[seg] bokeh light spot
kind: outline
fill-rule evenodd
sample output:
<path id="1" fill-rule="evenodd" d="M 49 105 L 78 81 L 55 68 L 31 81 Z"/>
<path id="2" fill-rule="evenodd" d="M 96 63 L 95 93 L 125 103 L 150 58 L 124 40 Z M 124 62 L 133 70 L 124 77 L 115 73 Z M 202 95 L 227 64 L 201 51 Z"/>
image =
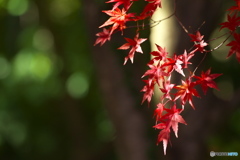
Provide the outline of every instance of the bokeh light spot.
<path id="1" fill-rule="evenodd" d="M 32 78 L 36 80 L 45 80 L 50 74 L 52 70 L 52 63 L 50 59 L 46 54 L 42 53 L 38 53 L 37 51 L 33 51 L 29 50 L 26 49 L 19 52 L 15 58 L 14 63 L 14 73 L 16 76 L 16 77 L 21 79 L 24 78 Z"/>
<path id="2" fill-rule="evenodd" d="M 53 36 L 51 32 L 49 30 L 45 29 L 39 29 L 34 35 L 33 39 L 33 43 L 34 47 L 35 47 L 40 50 L 46 51 L 51 49 L 53 46 Z"/>
<path id="3" fill-rule="evenodd" d="M 30 3 L 26 0 L 9 0 L 7 6 L 7 8 L 8 12 L 14 16 L 18 16 L 22 15 L 27 11 L 29 4 Z"/>
<path id="4" fill-rule="evenodd" d="M 29 52 L 31 51 L 25 50 L 23 50 L 19 52 L 15 58 L 14 62 L 13 66 L 14 64 L 14 72 L 17 78 L 21 78 L 27 76 L 29 72 L 29 67 L 32 56 L 33 55 Z"/>
<path id="5" fill-rule="evenodd" d="M 79 72 L 72 74 L 67 81 L 66 85 L 68 93 L 74 98 L 81 98 L 86 95 L 87 92 L 89 88 L 89 83 L 87 79 L 86 75 L 83 74 Z"/>
<path id="6" fill-rule="evenodd" d="M 112 123 L 107 119 L 103 119 L 105 120 L 101 120 L 98 124 L 99 133 L 98 134 L 99 138 L 103 141 L 108 141 L 113 135 L 113 131 L 114 133 Z"/>
<path id="7" fill-rule="evenodd" d="M 65 21 L 66 19 L 67 21 L 66 17 L 67 17 L 73 13 L 73 12 L 78 11 L 80 5 L 80 1 L 78 0 L 52 0 L 50 4 L 50 6 L 51 10 L 50 8 L 51 15 L 54 21 L 60 22 L 60 23 Z"/>
<path id="8" fill-rule="evenodd" d="M 52 66 L 50 59 L 46 55 L 39 53 L 36 54 L 35 53 L 31 61 L 30 70 L 31 74 L 35 76 L 38 79 L 43 80 L 48 77 L 51 72 Z"/>

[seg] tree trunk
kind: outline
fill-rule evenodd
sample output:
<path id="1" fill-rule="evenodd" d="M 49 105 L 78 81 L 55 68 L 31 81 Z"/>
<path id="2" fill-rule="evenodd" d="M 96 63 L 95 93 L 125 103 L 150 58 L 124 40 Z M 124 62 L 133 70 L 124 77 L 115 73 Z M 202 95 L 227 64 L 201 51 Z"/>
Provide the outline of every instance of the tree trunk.
<path id="1" fill-rule="evenodd" d="M 115 145 L 117 149 L 117 153 L 121 160 L 147 160 L 147 146 L 145 134 L 145 128 L 146 124 L 140 111 L 136 107 L 136 99 L 131 93 L 129 88 L 124 81 L 124 77 L 125 77 L 122 64 L 120 64 L 117 58 L 116 53 L 113 53 L 110 49 L 111 42 L 109 42 L 101 47 L 98 46 L 92 47 L 92 56 L 94 61 L 96 73 L 98 78 L 99 84 L 106 109 L 116 131 L 116 141 Z M 98 18 L 101 11 L 93 1 L 85 0 L 83 2 L 86 24 L 88 28 L 88 32 L 90 40 L 90 45 L 93 45 L 96 38 L 95 34 L 100 31 L 97 30 L 101 23 Z"/>

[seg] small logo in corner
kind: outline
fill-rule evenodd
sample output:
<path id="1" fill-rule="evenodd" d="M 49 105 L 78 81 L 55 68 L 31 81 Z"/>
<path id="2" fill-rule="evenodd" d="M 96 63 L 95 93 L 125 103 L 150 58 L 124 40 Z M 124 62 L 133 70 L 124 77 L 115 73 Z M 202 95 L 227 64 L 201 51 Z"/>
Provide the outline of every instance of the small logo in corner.
<path id="1" fill-rule="evenodd" d="M 210 154 L 211 157 L 214 157 L 216 155 L 214 151 L 211 151 Z"/>

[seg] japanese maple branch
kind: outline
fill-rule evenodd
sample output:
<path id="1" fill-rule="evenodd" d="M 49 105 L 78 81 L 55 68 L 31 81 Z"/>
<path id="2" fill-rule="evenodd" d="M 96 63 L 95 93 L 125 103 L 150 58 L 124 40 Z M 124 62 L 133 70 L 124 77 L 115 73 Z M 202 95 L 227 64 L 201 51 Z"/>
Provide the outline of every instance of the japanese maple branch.
<path id="1" fill-rule="evenodd" d="M 161 23 L 161 22 L 170 18 L 174 16 L 176 16 L 176 0 L 174 0 L 174 10 L 172 14 L 167 17 L 160 20 L 156 21 L 152 19 L 150 20 L 154 22 L 151 24 L 150 25 L 154 24 L 153 25 L 152 27 L 151 25 L 151 28 L 156 26 Z M 155 25 L 155 23 L 156 23 L 156 24 Z"/>

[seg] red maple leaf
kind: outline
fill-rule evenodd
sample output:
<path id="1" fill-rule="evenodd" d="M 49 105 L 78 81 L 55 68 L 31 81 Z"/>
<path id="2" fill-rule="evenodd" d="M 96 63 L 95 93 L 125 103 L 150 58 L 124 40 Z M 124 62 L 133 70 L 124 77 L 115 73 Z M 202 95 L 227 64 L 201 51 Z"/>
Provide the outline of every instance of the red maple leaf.
<path id="1" fill-rule="evenodd" d="M 164 66 L 168 66 L 168 70 L 167 68 L 169 74 L 174 70 L 181 74 L 181 75 L 185 76 L 183 70 L 182 66 L 183 62 L 178 56 L 174 54 L 173 58 L 167 58 L 167 62 L 162 65 Z"/>
<path id="2" fill-rule="evenodd" d="M 123 44 L 122 46 L 117 49 L 120 49 L 125 50 L 130 48 L 131 47 L 132 47 L 127 57 L 125 57 L 124 66 L 129 58 L 133 64 L 133 60 L 135 52 L 143 53 L 141 48 L 140 44 L 147 40 L 147 38 L 138 38 L 139 36 L 139 34 L 137 34 L 134 39 L 126 38 L 125 39 L 128 43 Z"/>
<path id="3" fill-rule="evenodd" d="M 108 29 L 103 28 L 103 31 L 96 34 L 97 37 L 98 35 L 98 38 L 97 38 L 95 43 L 94 46 L 100 43 L 100 47 L 101 46 L 108 40 L 110 40 L 111 36 L 111 35 Z"/>
<path id="4" fill-rule="evenodd" d="M 234 36 L 235 40 L 230 42 L 230 43 L 227 44 L 227 46 L 231 46 L 229 53 L 227 57 L 227 58 L 234 54 L 235 53 L 236 53 L 236 57 L 239 63 L 240 63 L 240 34 L 234 33 Z"/>
<path id="5" fill-rule="evenodd" d="M 164 98 L 168 98 L 168 99 L 172 100 L 171 95 L 170 97 L 170 92 L 175 85 L 170 83 L 171 76 L 169 76 L 169 78 L 165 81 L 163 83 L 163 88 L 160 88 L 160 90 L 165 94 L 161 97 L 164 99 Z"/>
<path id="6" fill-rule="evenodd" d="M 157 144 L 162 141 L 163 141 L 163 147 L 165 156 L 166 154 L 166 150 L 168 142 L 170 135 L 170 130 L 171 126 L 174 132 L 176 137 L 178 137 L 178 123 L 182 123 L 186 125 L 187 125 L 185 121 L 180 114 L 182 111 L 182 109 L 178 109 L 176 108 L 176 104 L 174 104 L 170 109 L 164 108 L 164 109 L 167 113 L 160 118 L 159 119 L 161 122 L 154 126 L 152 127 L 158 129 L 162 129 L 159 134 L 158 137 Z"/>
<path id="7" fill-rule="evenodd" d="M 159 123 L 154 126 L 153 127 L 153 128 L 158 129 L 165 129 L 167 127 L 166 124 L 167 123 L 162 122 L 160 123 Z"/>
<path id="8" fill-rule="evenodd" d="M 185 49 L 184 54 L 178 56 L 178 57 L 183 63 L 183 68 L 187 68 L 188 63 L 189 64 L 193 64 L 192 63 L 188 61 L 194 56 L 194 53 L 199 49 L 196 49 L 192 51 L 193 52 L 187 53 L 187 52 Z"/>
<path id="9" fill-rule="evenodd" d="M 220 76 L 221 75 L 223 74 L 210 74 L 211 70 L 211 68 L 209 69 L 204 73 L 204 72 L 201 73 L 201 77 L 197 76 L 195 76 L 193 77 L 199 80 L 196 83 L 201 85 L 202 89 L 204 93 L 205 94 L 206 94 L 208 87 L 216 89 L 218 89 L 217 85 L 216 84 L 213 80 L 214 79 Z"/>
<path id="10" fill-rule="evenodd" d="M 130 2 L 135 1 L 139 1 L 137 0 L 110 0 L 105 3 L 115 3 L 112 9 L 114 10 L 115 9 L 119 6 L 122 5 L 124 5 L 124 7 L 127 11 L 129 9 L 132 3 Z"/>
<path id="11" fill-rule="evenodd" d="M 168 143 L 170 135 L 170 129 L 164 129 L 160 131 L 158 135 L 157 144 L 158 144 L 162 141 L 163 141 L 163 145 L 164 155 L 166 155 L 166 150 Z M 156 128 L 155 126 L 154 128 Z"/>
<path id="12" fill-rule="evenodd" d="M 238 6 L 233 6 L 229 9 L 228 10 L 229 12 L 230 10 L 232 14 L 233 11 L 240 11 L 240 0 L 235 0 L 235 1 L 237 5 Z"/>
<path id="13" fill-rule="evenodd" d="M 200 35 L 202 34 L 198 31 L 197 30 L 196 34 L 189 34 L 189 36 L 190 36 L 192 40 L 190 41 L 197 42 L 201 42 L 204 36 L 205 35 Z"/>
<path id="14" fill-rule="evenodd" d="M 228 21 L 226 22 L 220 23 L 222 24 L 219 24 L 223 26 L 220 28 L 220 30 L 224 28 L 228 28 L 230 31 L 234 31 L 240 24 L 240 17 L 237 16 L 237 14 L 235 14 L 232 16 L 228 15 Z"/>
<path id="15" fill-rule="evenodd" d="M 165 48 L 163 48 L 160 46 L 156 44 L 155 44 L 158 50 L 159 51 L 152 51 L 150 54 L 154 56 L 153 60 L 160 60 L 161 62 L 161 60 L 165 61 L 167 57 L 168 53 L 169 52 L 166 52 Z"/>
<path id="16" fill-rule="evenodd" d="M 142 78 L 146 76 L 148 76 L 157 82 L 158 86 L 159 85 L 162 83 L 160 82 L 164 80 L 164 76 L 168 76 L 169 75 L 165 72 L 165 68 L 159 63 L 156 65 L 155 66 L 154 61 L 150 61 L 153 62 L 148 64 L 148 65 L 150 69 L 146 71 L 142 77 Z"/>
<path id="17" fill-rule="evenodd" d="M 179 115 L 179 112 L 174 112 L 176 113 L 173 113 L 171 121 L 171 125 L 176 137 L 178 137 L 178 123 L 182 123 L 186 125 L 187 125 L 187 124 L 184 119 L 183 119 L 181 115 Z"/>
<path id="18" fill-rule="evenodd" d="M 195 108 L 192 101 L 192 96 L 200 97 L 198 93 L 194 88 L 196 85 L 196 83 L 192 82 L 191 83 L 191 78 L 189 78 L 185 81 L 182 80 L 182 85 L 175 86 L 174 88 L 178 89 L 179 90 L 175 95 L 174 101 L 178 99 L 179 98 L 181 98 L 182 105 L 185 105 L 187 101 L 188 101 L 190 105 L 191 105 L 194 110 Z"/>
<path id="19" fill-rule="evenodd" d="M 142 103 L 146 100 L 148 101 L 148 105 L 150 103 L 152 96 L 154 93 L 154 88 L 155 82 L 151 80 L 153 79 L 148 79 L 150 80 L 143 80 L 146 84 L 141 91 L 141 92 L 145 92 L 143 96 Z"/>
<path id="20" fill-rule="evenodd" d="M 165 109 L 168 113 L 163 116 L 162 119 L 167 119 L 171 120 L 169 122 L 169 126 L 171 126 L 174 132 L 176 137 L 178 137 L 178 123 L 182 123 L 186 125 L 186 122 L 185 121 L 180 114 L 183 110 L 182 109 L 178 109 L 176 108 L 176 104 L 175 104 L 170 108 L 172 109 L 169 109 L 165 108 Z"/>
<path id="21" fill-rule="evenodd" d="M 147 1 L 150 3 L 154 3 L 152 4 L 156 5 L 161 8 L 162 7 L 161 2 L 163 0 L 144 0 Z"/>
<path id="22" fill-rule="evenodd" d="M 109 15 L 110 16 L 111 16 L 104 24 L 99 27 L 100 28 L 110 25 L 113 25 L 111 29 L 111 30 L 110 34 L 111 33 L 118 28 L 122 31 L 122 30 L 126 28 L 126 25 L 125 25 L 127 21 L 131 21 L 131 17 L 135 17 L 135 15 L 136 14 L 132 13 L 127 14 L 125 9 L 124 8 L 121 10 L 118 8 L 117 8 L 113 10 L 101 11 Z"/>
<path id="23" fill-rule="evenodd" d="M 204 35 L 201 35 L 201 34 L 198 30 L 194 36 L 194 34 L 190 34 L 188 35 L 192 38 L 191 42 L 192 41 L 196 44 L 194 45 L 197 49 L 198 52 L 199 50 L 202 54 L 205 50 L 204 47 L 208 45 L 203 39 Z"/>
<path id="24" fill-rule="evenodd" d="M 199 50 L 202 54 L 205 50 L 204 47 L 208 45 L 206 42 L 202 41 L 200 42 L 195 44 L 195 46 L 197 49 L 198 52 Z"/>
<path id="25" fill-rule="evenodd" d="M 162 116 L 162 113 L 164 109 L 164 104 L 160 103 L 156 105 L 158 106 L 157 107 L 154 112 L 154 116 L 156 116 L 156 120 L 158 121 Z M 156 129 L 164 129 L 162 127 L 160 128 L 160 126 Z M 164 123 L 159 123 L 162 124 Z"/>
<path id="26" fill-rule="evenodd" d="M 149 16 L 151 17 L 156 10 L 158 6 L 159 7 L 161 8 L 161 0 L 144 0 L 149 2 L 145 7 L 143 11 L 144 12 L 142 12 L 140 17 L 143 19 Z"/>

